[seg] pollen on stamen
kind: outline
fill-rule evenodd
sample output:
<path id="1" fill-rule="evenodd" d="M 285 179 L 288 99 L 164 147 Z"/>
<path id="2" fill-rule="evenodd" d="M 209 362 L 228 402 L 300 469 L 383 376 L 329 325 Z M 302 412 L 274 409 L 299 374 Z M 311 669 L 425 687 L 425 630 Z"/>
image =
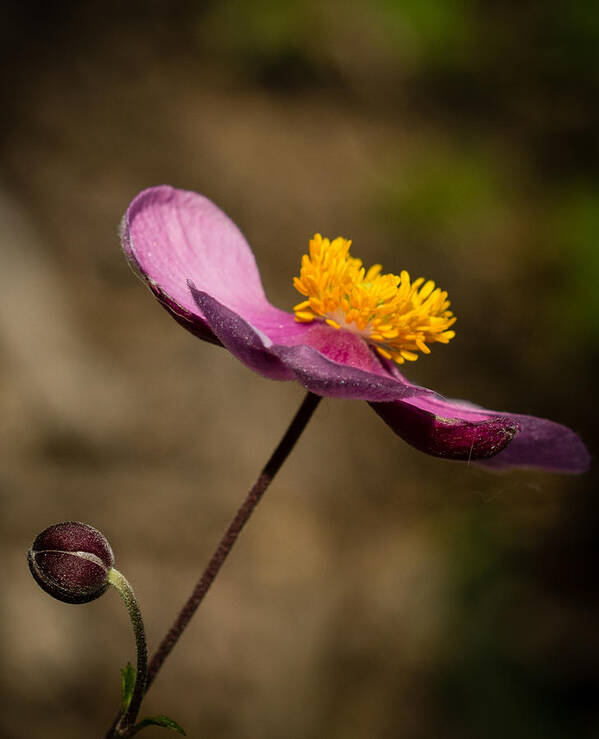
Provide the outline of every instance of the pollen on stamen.
<path id="1" fill-rule="evenodd" d="M 339 237 L 331 241 L 317 233 L 310 241 L 308 254 L 302 256 L 300 276 L 294 278 L 293 284 L 306 299 L 294 306 L 295 317 L 298 322 L 307 323 L 320 320 L 337 330 L 347 330 L 360 335 L 383 357 L 399 364 L 418 359 L 419 353 L 430 354 L 429 345 L 436 342 L 447 344 L 456 334 L 450 327 L 457 321 L 449 309 L 450 303 L 446 292 L 437 287 L 433 281 L 420 278 L 412 281 L 408 272 L 403 269 L 399 276 L 388 273 L 383 274 L 381 265 L 375 265 L 366 270 L 360 260 L 349 255 L 351 241 Z"/>

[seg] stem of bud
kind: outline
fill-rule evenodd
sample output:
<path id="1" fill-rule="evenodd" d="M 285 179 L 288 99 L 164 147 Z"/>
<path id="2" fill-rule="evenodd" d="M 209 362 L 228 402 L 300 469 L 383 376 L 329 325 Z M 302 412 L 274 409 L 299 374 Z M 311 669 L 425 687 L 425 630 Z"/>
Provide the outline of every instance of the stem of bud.
<path id="1" fill-rule="evenodd" d="M 129 730 L 135 722 L 137 717 L 145 690 L 147 678 L 147 647 L 144 626 L 139 606 L 133 591 L 127 579 L 116 568 L 111 568 L 108 575 L 108 582 L 117 589 L 124 601 L 128 611 L 134 632 L 136 644 L 137 656 L 136 681 L 132 697 L 129 705 L 126 710 L 122 713 L 115 726 L 111 728 L 107 736 L 127 736 Z"/>

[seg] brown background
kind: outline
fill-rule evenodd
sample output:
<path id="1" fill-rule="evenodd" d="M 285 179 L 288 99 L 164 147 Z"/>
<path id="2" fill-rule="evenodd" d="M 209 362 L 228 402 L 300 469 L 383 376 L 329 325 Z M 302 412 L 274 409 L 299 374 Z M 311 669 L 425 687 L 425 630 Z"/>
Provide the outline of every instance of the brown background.
<path id="1" fill-rule="evenodd" d="M 14 739 L 102 736 L 118 704 L 119 668 L 135 655 L 125 610 L 114 592 L 87 606 L 63 606 L 40 591 L 28 573 L 24 554 L 38 531 L 65 518 L 86 521 L 105 532 L 143 607 L 150 646 L 158 644 L 225 526 L 303 398 L 300 386 L 263 380 L 220 350 L 184 332 L 134 279 L 119 250 L 116 227 L 136 191 L 163 182 L 206 193 L 231 215 L 252 243 L 270 299 L 286 309 L 298 301 L 290 282 L 313 232 L 350 237 L 363 261 L 436 279 L 449 292 L 458 318 L 456 340 L 408 368 L 411 380 L 490 407 L 548 416 L 576 428 L 593 450 L 597 436 L 595 383 L 598 348 L 598 16 L 591 3 L 328 2 L 155 2 L 22 3 L 6 10 L 0 32 L 2 67 L 0 90 L 0 376 L 2 544 L 2 735 Z M 423 456 L 392 435 L 364 403 L 326 400 L 241 539 L 223 573 L 148 696 L 143 713 L 168 713 L 194 737 L 289 739 L 593 737 L 597 731 L 597 508 L 590 474 L 576 479 L 528 471 L 499 475 Z"/>

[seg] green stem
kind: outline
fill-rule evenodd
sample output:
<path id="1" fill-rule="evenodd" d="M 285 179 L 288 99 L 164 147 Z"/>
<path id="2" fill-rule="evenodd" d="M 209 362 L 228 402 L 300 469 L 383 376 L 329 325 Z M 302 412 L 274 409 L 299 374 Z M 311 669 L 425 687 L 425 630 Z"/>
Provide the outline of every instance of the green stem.
<path id="1" fill-rule="evenodd" d="M 116 725 L 111 728 L 108 736 L 122 735 L 135 723 L 146 687 L 147 677 L 147 647 L 144 626 L 141 612 L 133 591 L 127 579 L 116 568 L 111 568 L 108 577 L 109 583 L 118 590 L 127 608 L 133 628 L 135 637 L 137 654 L 137 664 L 135 685 L 132 697 L 128 707 L 121 715 Z"/>

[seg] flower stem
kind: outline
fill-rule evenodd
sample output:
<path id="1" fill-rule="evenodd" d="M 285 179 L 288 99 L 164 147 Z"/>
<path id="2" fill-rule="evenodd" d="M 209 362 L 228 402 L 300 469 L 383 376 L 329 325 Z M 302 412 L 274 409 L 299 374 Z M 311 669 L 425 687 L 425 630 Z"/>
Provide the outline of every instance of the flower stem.
<path id="1" fill-rule="evenodd" d="M 126 605 L 134 631 L 137 654 L 137 664 L 134 690 L 128 707 L 112 726 L 107 736 L 120 735 L 135 723 L 146 687 L 147 681 L 147 648 L 143 621 L 140 609 L 131 586 L 125 577 L 116 568 L 111 568 L 108 577 L 109 582 L 118 590 Z"/>
<path id="2" fill-rule="evenodd" d="M 148 690 L 166 658 L 172 650 L 208 591 L 236 541 L 241 531 L 265 492 L 296 443 L 320 401 L 321 397 L 308 392 L 286 432 L 267 463 L 225 532 L 192 593 L 180 612 L 171 628 L 162 641 L 150 662 L 145 690 Z"/>

